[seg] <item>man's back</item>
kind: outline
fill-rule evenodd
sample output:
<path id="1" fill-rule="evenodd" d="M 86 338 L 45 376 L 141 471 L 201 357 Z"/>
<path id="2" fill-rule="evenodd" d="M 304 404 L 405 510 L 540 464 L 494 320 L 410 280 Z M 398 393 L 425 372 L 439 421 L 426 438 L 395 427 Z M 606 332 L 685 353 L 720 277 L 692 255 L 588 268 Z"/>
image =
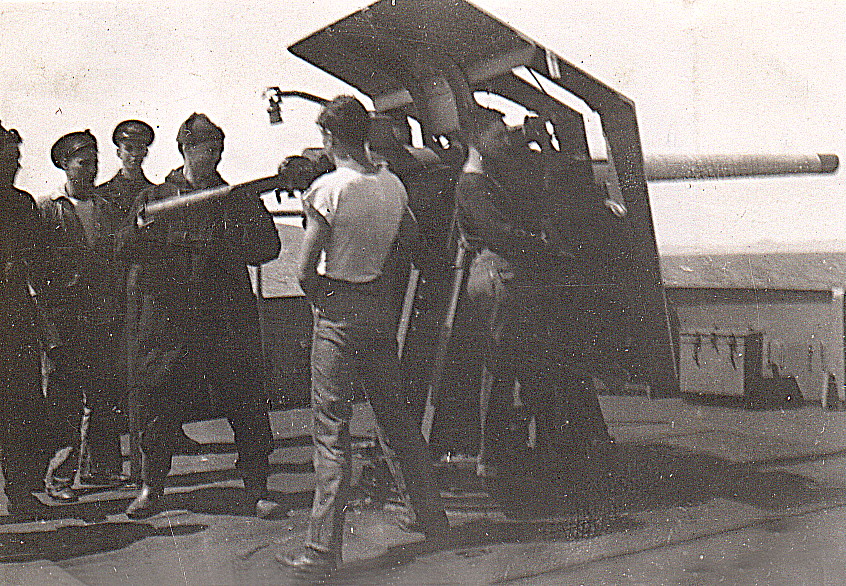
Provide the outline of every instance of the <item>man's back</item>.
<path id="1" fill-rule="evenodd" d="M 351 282 L 362 283 L 372 281 L 381 275 L 384 263 L 398 234 L 403 215 L 407 207 L 407 194 L 400 180 L 383 166 L 376 173 L 364 173 L 348 168 L 340 168 L 316 180 L 304 198 L 327 222 L 331 228 L 331 233 L 318 268 L 319 273 L 330 278 Z"/>

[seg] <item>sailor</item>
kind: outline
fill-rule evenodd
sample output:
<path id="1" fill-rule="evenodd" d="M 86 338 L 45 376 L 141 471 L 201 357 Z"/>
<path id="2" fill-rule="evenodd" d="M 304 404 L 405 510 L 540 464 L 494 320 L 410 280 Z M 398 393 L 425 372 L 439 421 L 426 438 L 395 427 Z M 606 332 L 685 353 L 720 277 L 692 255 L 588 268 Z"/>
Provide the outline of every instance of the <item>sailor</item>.
<path id="1" fill-rule="evenodd" d="M 39 325 L 45 322 L 39 315 L 35 297 L 43 292 L 42 268 L 47 244 L 46 230 L 30 194 L 14 187 L 14 179 L 20 167 L 20 136 L 16 130 L 7 130 L 0 124 L 0 239 L 0 265 L 3 271 L 0 283 L 0 384 L 3 399 L 0 403 L 0 447 L 9 513 L 26 516 L 38 512 L 40 504 L 31 493 L 40 487 L 50 453 L 46 422 L 48 409 L 41 387 L 39 352 L 39 333 L 47 333 Z M 59 343 L 55 338 L 42 340 L 43 347 L 52 351 Z"/>
<path id="2" fill-rule="evenodd" d="M 247 265 L 255 266 L 275 259 L 282 248 L 273 219 L 259 198 L 235 193 L 202 207 L 192 207 L 175 218 L 158 220 L 147 228 L 137 229 L 125 248 L 132 261 L 143 265 L 138 284 L 142 297 L 137 354 L 130 357 L 138 374 L 134 381 L 145 400 L 141 441 L 142 457 L 142 490 L 126 511 L 131 518 L 145 518 L 161 510 L 165 479 L 171 467 L 171 459 L 181 442 L 180 425 L 197 412 L 225 416 L 233 429 L 238 455 L 236 466 L 244 482 L 249 513 L 268 518 L 284 514 L 282 507 L 268 496 L 269 455 L 272 449 L 268 396 L 264 387 L 257 300 L 251 287 Z M 224 145 L 224 132 L 205 115 L 194 113 L 181 125 L 176 139 L 185 164 L 169 174 L 163 184 L 143 191 L 135 205 L 227 184 L 217 171 Z"/>
<path id="3" fill-rule="evenodd" d="M 65 134 L 51 148 L 51 161 L 66 174 L 66 182 L 50 195 L 38 201 L 39 210 L 48 227 L 52 254 L 47 270 L 51 319 L 56 325 L 63 343 L 52 357 L 45 357 L 45 369 L 48 374 L 47 395 L 52 407 L 60 448 L 50 463 L 45 480 L 48 496 L 61 501 L 72 501 L 77 498 L 72 486 L 76 479 L 83 483 L 118 483 L 123 481 L 119 434 L 112 395 L 114 367 L 110 352 L 112 336 L 119 327 L 115 310 L 120 301 L 115 293 L 114 256 L 114 238 L 121 220 L 119 211 L 97 193 L 94 184 L 98 167 L 97 141 L 89 130 Z"/>
<path id="4" fill-rule="evenodd" d="M 556 463 L 568 464 L 567 458 L 599 441 L 610 441 L 595 393 L 586 392 L 584 381 L 567 356 L 558 330 L 570 327 L 560 297 L 570 295 L 566 287 L 575 255 L 573 244 L 560 234 L 558 218 L 550 217 L 539 177 L 542 166 L 527 164 L 523 154 L 499 111 L 477 108 L 474 127 L 468 134 L 468 156 L 455 189 L 461 235 L 475 251 L 468 273 L 467 294 L 473 308 L 487 326 L 480 400 L 481 442 L 477 473 L 486 478 L 515 472 L 515 438 L 511 432 L 516 383 L 520 384 L 521 399 L 528 404 L 536 419 L 543 467 Z"/>
<path id="5" fill-rule="evenodd" d="M 434 478 L 429 455 L 418 427 L 411 422 L 409 405 L 402 392 L 397 353 L 396 331 L 398 302 L 392 268 L 400 265 L 399 256 L 391 254 L 395 246 L 407 252 L 417 229 L 409 208 L 406 191 L 399 179 L 384 166 L 375 165 L 366 152 L 369 114 L 355 97 L 341 95 L 325 106 L 318 117 L 324 148 L 334 161 L 336 170 L 317 179 L 302 198 L 308 222 L 299 260 L 299 282 L 314 309 L 314 330 L 311 356 L 314 459 L 317 483 L 304 551 L 298 555 L 278 557 L 299 578 L 310 580 L 321 579 L 333 571 L 341 560 L 344 519 L 349 497 L 351 454 L 349 427 L 355 390 L 363 386 L 378 423 L 397 457 L 421 529 L 428 538 L 443 539 L 448 531 L 448 523 Z"/>
<path id="6" fill-rule="evenodd" d="M 113 178 L 98 187 L 104 197 L 124 213 L 128 213 L 135 200 L 142 190 L 154 186 L 145 175 L 142 166 L 155 136 L 153 128 L 148 124 L 140 120 L 131 119 L 120 122 L 113 131 L 112 140 L 117 149 L 117 155 L 121 162 L 121 168 Z"/>

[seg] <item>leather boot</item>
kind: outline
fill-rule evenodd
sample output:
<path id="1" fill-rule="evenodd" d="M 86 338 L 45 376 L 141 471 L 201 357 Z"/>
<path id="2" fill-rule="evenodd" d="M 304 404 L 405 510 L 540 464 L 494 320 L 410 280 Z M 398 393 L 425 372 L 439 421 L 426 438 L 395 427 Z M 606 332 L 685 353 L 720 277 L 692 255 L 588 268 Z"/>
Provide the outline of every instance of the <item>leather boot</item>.
<path id="1" fill-rule="evenodd" d="M 126 515 L 131 519 L 144 519 L 156 514 L 161 511 L 161 498 L 163 495 L 163 488 L 159 487 L 154 487 L 149 484 L 144 482 L 138 496 L 130 504 L 126 510 Z"/>
<path id="2" fill-rule="evenodd" d="M 45 486 L 45 491 L 49 498 L 60 503 L 72 503 L 78 501 L 78 496 L 75 490 L 69 486 L 62 487 L 58 486 Z"/>
<path id="3" fill-rule="evenodd" d="M 141 468 L 142 486 L 138 495 L 130 504 L 126 511 L 127 516 L 131 519 L 142 519 L 147 518 L 161 511 L 161 498 L 164 492 L 163 481 L 166 471 L 162 474 L 161 466 L 156 466 L 152 458 L 147 454 L 142 452 L 142 464 Z"/>
<path id="4" fill-rule="evenodd" d="M 291 570 L 295 577 L 306 583 L 314 583 L 327 579 L 330 575 L 337 567 L 337 562 L 336 558 L 333 554 L 321 552 L 309 547 L 305 547 L 303 553 L 296 555 L 281 555 L 277 556 L 277 561 L 286 566 Z"/>
<path id="5" fill-rule="evenodd" d="M 256 517 L 267 520 L 276 520 L 288 517 L 288 510 L 280 504 L 268 496 L 266 488 L 266 479 L 262 480 L 249 479 L 245 478 L 244 481 L 245 486 L 246 502 L 248 509 L 248 514 L 254 514 Z"/>

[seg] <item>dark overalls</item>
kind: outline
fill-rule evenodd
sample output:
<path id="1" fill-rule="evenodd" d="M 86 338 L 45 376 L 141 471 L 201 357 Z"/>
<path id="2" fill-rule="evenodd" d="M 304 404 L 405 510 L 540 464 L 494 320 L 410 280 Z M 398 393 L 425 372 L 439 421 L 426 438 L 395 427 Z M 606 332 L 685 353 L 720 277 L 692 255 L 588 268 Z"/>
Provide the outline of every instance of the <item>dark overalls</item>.
<path id="1" fill-rule="evenodd" d="M 58 329 L 61 345 L 47 364 L 54 369 L 47 374 L 47 397 L 52 406 L 52 421 L 59 447 L 51 462 L 45 480 L 50 490 L 72 481 L 77 468 L 82 477 L 121 472 L 122 463 L 120 445 L 120 426 L 116 409 L 120 400 L 122 375 L 119 356 L 123 332 L 119 275 L 114 256 L 114 237 L 122 221 L 120 212 L 103 198 L 95 195 L 88 201 L 76 204 L 58 192 L 40 204 L 40 212 L 48 227 L 51 253 L 47 271 L 49 298 L 49 316 Z"/>
<path id="2" fill-rule="evenodd" d="M 46 424 L 48 408 L 41 386 L 38 332 L 43 321 L 39 317 L 32 292 L 41 292 L 40 281 L 37 275 L 41 267 L 46 244 L 46 233 L 32 197 L 26 192 L 9 187 L 0 189 L 0 309 L 0 421 L 0 448 L 2 452 L 2 467 L 9 507 L 13 512 L 28 508 L 34 502 L 30 493 L 40 488 L 48 459 L 54 449 Z"/>
<path id="3" fill-rule="evenodd" d="M 238 453 L 237 467 L 251 499 L 259 499 L 266 490 L 272 440 L 268 414 L 269 402 L 264 383 L 257 301 L 251 289 L 247 264 L 257 265 L 275 259 L 281 246 L 273 220 L 258 199 L 233 197 L 155 224 L 138 231 L 126 249 L 133 262 L 141 266 L 137 285 L 142 297 L 136 325 L 137 351 L 131 358 L 135 372 L 134 380 L 144 411 L 141 442 L 143 456 L 142 477 L 145 483 L 157 489 L 161 488 L 181 439 L 180 425 L 192 417 L 225 415 L 233 429 Z M 178 169 L 169 175 L 165 184 L 142 193 L 141 200 L 153 200 L 195 191 Z M 218 176 L 218 185 L 225 184 Z"/>
<path id="4" fill-rule="evenodd" d="M 513 466 L 515 439 L 512 435 L 513 406 L 515 401 L 515 382 L 521 384 L 521 397 L 535 415 L 538 443 L 544 460 L 567 459 L 576 450 L 590 445 L 594 438 L 608 439 L 608 433 L 597 398 L 584 374 L 563 343 L 575 321 L 570 300 L 569 273 L 566 259 L 553 255 L 548 245 L 526 220 L 529 211 L 521 208 L 527 203 L 514 196 L 499 182 L 482 173 L 463 173 L 459 179 L 456 192 L 460 223 L 464 236 L 475 246 L 476 252 L 469 269 L 467 292 L 473 311 L 486 326 L 483 356 L 484 361 L 480 399 L 481 430 L 480 469 Z"/>

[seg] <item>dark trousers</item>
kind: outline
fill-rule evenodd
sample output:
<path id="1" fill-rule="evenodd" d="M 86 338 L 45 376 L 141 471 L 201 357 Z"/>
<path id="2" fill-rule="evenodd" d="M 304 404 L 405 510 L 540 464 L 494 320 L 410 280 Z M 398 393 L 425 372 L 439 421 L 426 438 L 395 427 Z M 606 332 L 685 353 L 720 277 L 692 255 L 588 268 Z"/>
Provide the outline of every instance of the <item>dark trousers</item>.
<path id="1" fill-rule="evenodd" d="M 192 413 L 208 411 L 225 416 L 233 428 L 238 457 L 236 467 L 254 499 L 265 493 L 269 469 L 269 455 L 272 450 L 272 438 L 268 412 L 268 404 L 259 370 L 260 360 L 252 344 L 246 343 L 237 328 L 230 327 L 232 320 L 213 311 L 190 309 L 179 323 L 183 329 L 180 343 L 166 352 L 156 354 L 162 376 L 159 385 L 146 389 L 145 420 L 141 436 L 141 446 L 144 456 L 143 481 L 160 487 L 171 467 L 172 458 L 182 437 L 181 426 Z"/>
<path id="2" fill-rule="evenodd" d="M 2 453 L 2 466 L 5 483 L 5 492 L 12 509 L 20 505 L 25 505 L 32 492 L 41 488 L 45 470 L 53 446 L 46 423 L 48 407 L 40 388 L 40 373 L 38 352 L 33 340 L 31 345 L 3 343 L 0 347 L 0 388 L 4 398 L 0 403 L 0 449 Z"/>
<path id="3" fill-rule="evenodd" d="M 411 418 L 412 408 L 401 391 L 394 322 L 386 299 L 390 296 L 376 287 L 367 292 L 337 284 L 333 294 L 320 301 L 316 307 L 311 358 L 314 459 L 316 490 L 309 523 L 307 546 L 331 554 L 340 559 L 345 511 L 349 495 L 351 468 L 351 441 L 349 428 L 355 391 L 362 386 L 376 416 L 376 421 L 396 456 L 417 518 L 425 531 L 442 529 L 448 525 L 436 483 L 429 455 L 420 431 Z"/>
<path id="4" fill-rule="evenodd" d="M 105 323 L 92 320 L 72 307 L 54 308 L 52 318 L 63 326 L 62 335 L 63 345 L 49 363 L 53 370 L 47 374 L 47 399 L 50 406 L 50 418 L 57 450 L 50 462 L 45 480 L 47 486 L 58 487 L 67 481 L 72 482 L 77 471 L 83 476 L 120 472 L 122 465 L 120 442 L 120 424 L 117 409 L 123 387 L 123 373 L 118 359 L 123 327 L 119 319 Z"/>
<path id="5" fill-rule="evenodd" d="M 515 383 L 520 382 L 521 398 L 535 415 L 539 447 L 551 457 L 567 457 L 572 450 L 589 443 L 591 434 L 607 436 L 607 430 L 596 395 L 589 387 L 590 379 L 579 370 L 561 345 L 561 332 L 573 318 L 568 314 L 567 289 L 553 275 L 517 265 L 486 249 L 476 255 L 469 269 L 467 291 L 474 311 L 486 325 L 480 404 L 481 431 L 480 460 L 483 464 L 509 465 L 514 444 L 512 430 Z"/>
<path id="6" fill-rule="evenodd" d="M 121 406 L 125 401 L 126 392 L 124 323 L 122 317 L 94 325 L 89 336 L 89 353 L 93 367 L 92 380 L 85 388 L 83 417 L 81 426 L 80 473 L 84 476 L 122 472 L 122 457 L 120 443 L 120 434 L 124 425 L 120 411 Z"/>

